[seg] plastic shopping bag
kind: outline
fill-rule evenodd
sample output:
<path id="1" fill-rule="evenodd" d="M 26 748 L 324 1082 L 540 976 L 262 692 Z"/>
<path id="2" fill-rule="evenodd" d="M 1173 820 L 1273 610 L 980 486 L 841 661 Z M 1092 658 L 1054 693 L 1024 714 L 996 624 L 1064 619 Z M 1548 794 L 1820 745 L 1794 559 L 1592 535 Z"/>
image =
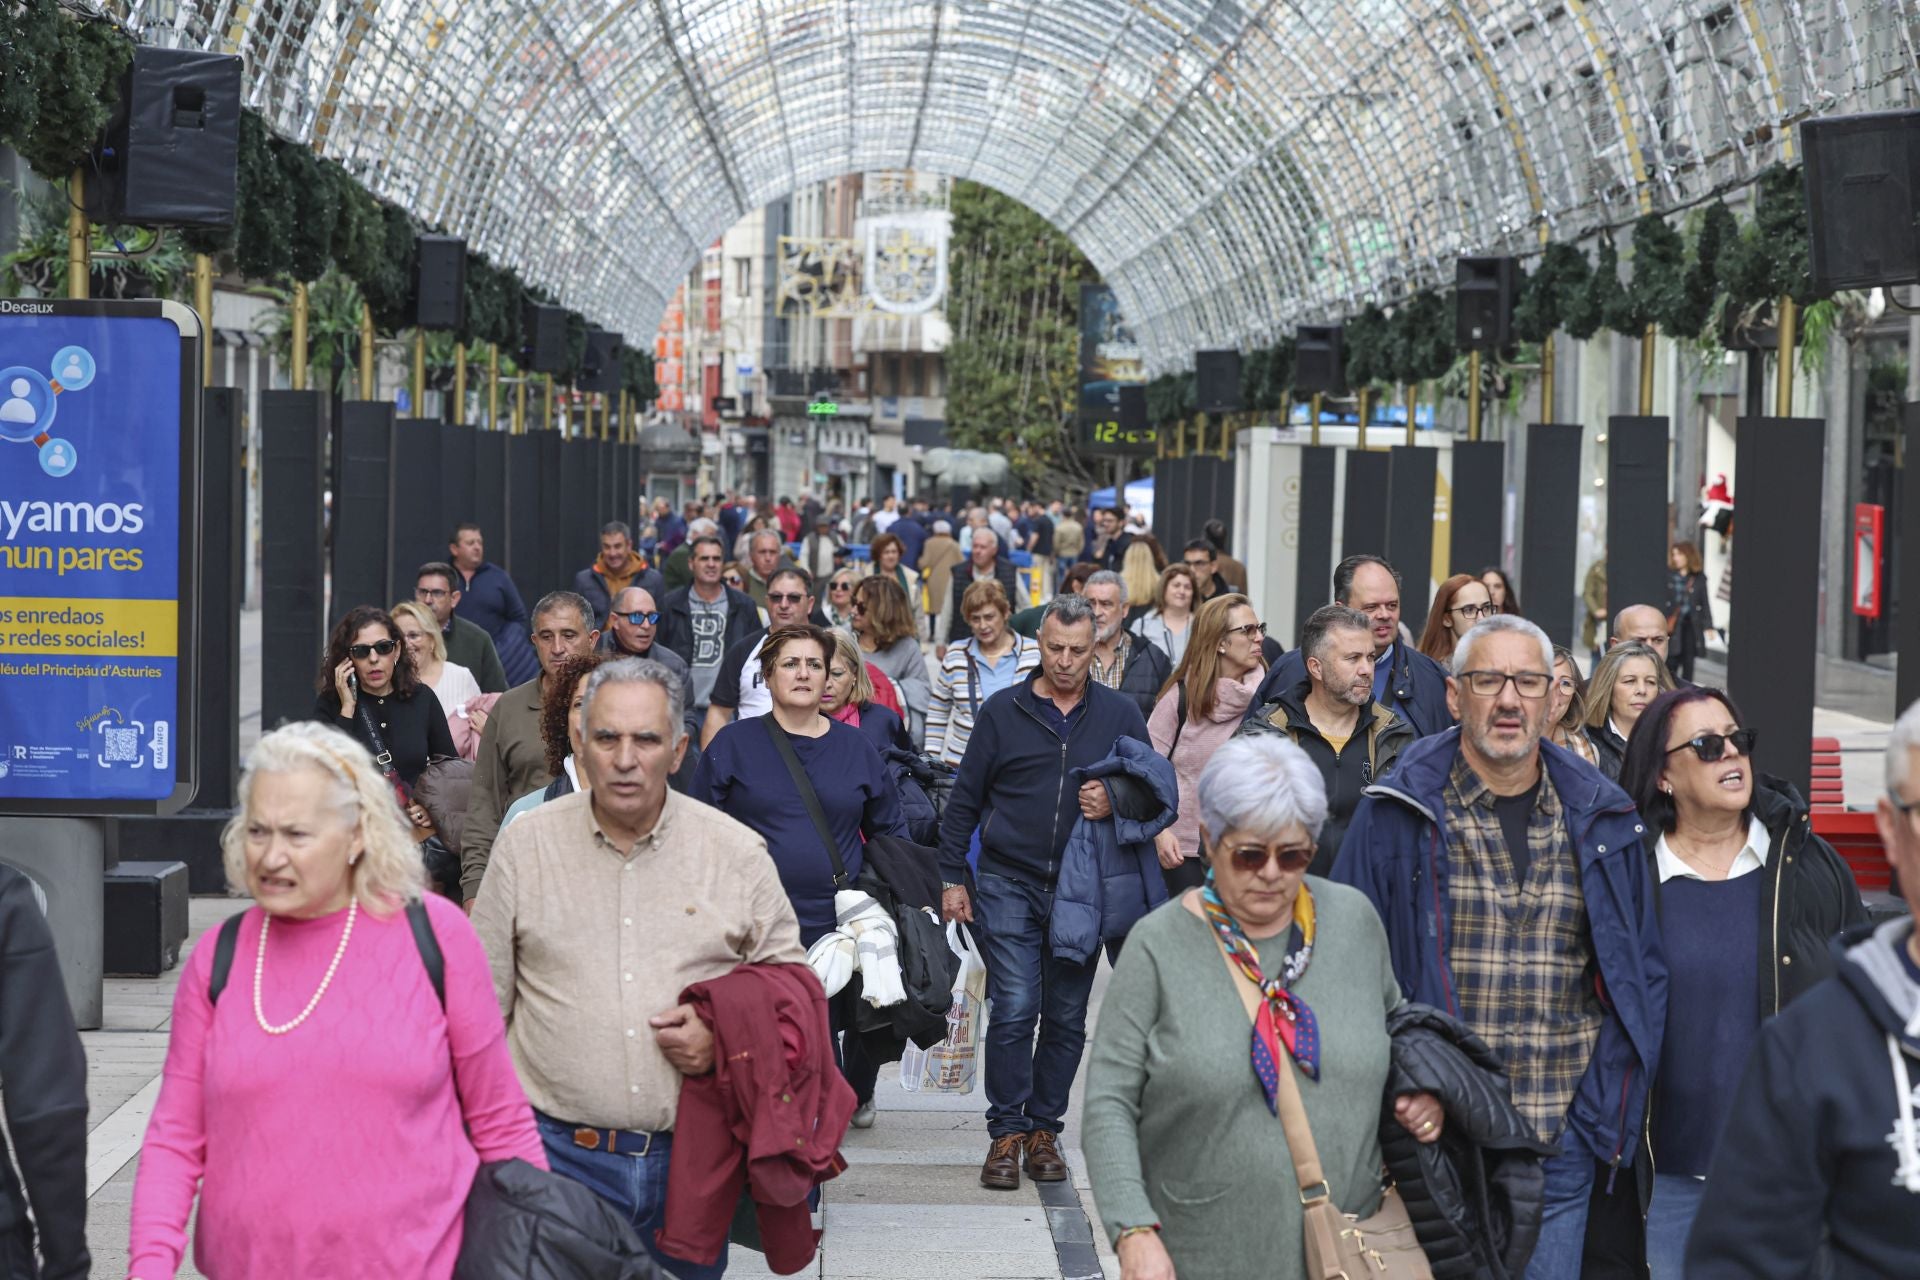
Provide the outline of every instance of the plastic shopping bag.
<path id="1" fill-rule="evenodd" d="M 956 922 L 947 923 L 947 944 L 961 962 L 953 987 L 948 1020 L 948 1037 L 930 1049 L 923 1050 L 909 1043 L 901 1057 L 900 1074 L 902 1088 L 909 1092 L 968 1094 L 974 1091 L 978 1072 L 978 1052 L 987 1011 L 985 962 L 969 934 Z"/>

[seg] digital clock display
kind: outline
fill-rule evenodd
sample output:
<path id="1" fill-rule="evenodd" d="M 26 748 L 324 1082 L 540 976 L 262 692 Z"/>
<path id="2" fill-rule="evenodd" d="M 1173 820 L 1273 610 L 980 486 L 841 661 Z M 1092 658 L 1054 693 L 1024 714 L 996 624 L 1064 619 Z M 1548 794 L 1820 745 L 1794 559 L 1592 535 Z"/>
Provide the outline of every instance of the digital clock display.
<path id="1" fill-rule="evenodd" d="M 1084 423 L 1082 444 L 1088 451 L 1125 454 L 1152 455 L 1157 452 L 1157 430 L 1151 427 L 1130 429 L 1113 420 L 1095 420 Z"/>

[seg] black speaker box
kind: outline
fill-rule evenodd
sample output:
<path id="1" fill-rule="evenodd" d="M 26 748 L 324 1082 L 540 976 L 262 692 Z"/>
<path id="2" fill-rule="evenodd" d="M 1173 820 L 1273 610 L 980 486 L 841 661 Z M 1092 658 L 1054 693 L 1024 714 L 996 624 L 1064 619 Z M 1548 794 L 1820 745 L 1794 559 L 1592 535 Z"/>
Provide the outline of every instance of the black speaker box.
<path id="1" fill-rule="evenodd" d="M 1512 338 L 1511 325 L 1518 275 L 1517 261 L 1510 257 L 1463 257 L 1456 261 L 1455 311 L 1455 347 L 1463 351 L 1495 352 L 1509 344 Z"/>
<path id="2" fill-rule="evenodd" d="M 1127 384 L 1120 387 L 1118 393 L 1118 409 L 1119 425 L 1123 431 L 1144 431 L 1148 428 L 1146 393 L 1145 385 Z"/>
<path id="3" fill-rule="evenodd" d="M 466 242 L 460 238 L 438 235 L 421 235 L 416 239 L 414 293 L 415 321 L 419 328 L 436 331 L 456 330 L 465 323 L 465 298 Z"/>
<path id="4" fill-rule="evenodd" d="M 621 361 L 623 336 L 619 333 L 590 328 L 587 335 L 587 343 L 578 390 L 617 395 L 621 388 Z"/>
<path id="5" fill-rule="evenodd" d="M 185 862 L 124 861 L 105 873 L 104 897 L 105 919 L 103 969 L 106 975 L 157 977 L 177 964 L 188 931 L 189 871 Z"/>
<path id="6" fill-rule="evenodd" d="M 1343 332 L 1342 326 L 1300 326 L 1296 332 L 1296 353 L 1293 391 L 1300 395 L 1326 394 L 1341 395 L 1347 393 L 1344 375 Z"/>
<path id="7" fill-rule="evenodd" d="M 528 301 L 523 314 L 523 349 L 520 363 L 528 370 L 538 373 L 559 373 L 566 368 L 566 314 L 564 308 Z"/>
<path id="8" fill-rule="evenodd" d="M 139 45 L 122 78 L 119 99 L 106 128 L 86 190 L 88 214 L 97 221 L 155 226 L 228 227 L 234 223 L 238 145 L 242 87 L 242 59 L 232 55 Z"/>
<path id="9" fill-rule="evenodd" d="M 1238 411 L 1241 407 L 1241 353 L 1236 349 L 1199 350 L 1195 356 L 1195 377 L 1196 407 L 1202 413 L 1222 413 Z"/>
<path id="10" fill-rule="evenodd" d="M 1900 111 L 1811 120 L 1802 125 L 1813 285 L 1819 293 L 1920 282 L 1920 228 L 1916 228 L 1916 191 L 1920 189 L 1920 111 Z"/>

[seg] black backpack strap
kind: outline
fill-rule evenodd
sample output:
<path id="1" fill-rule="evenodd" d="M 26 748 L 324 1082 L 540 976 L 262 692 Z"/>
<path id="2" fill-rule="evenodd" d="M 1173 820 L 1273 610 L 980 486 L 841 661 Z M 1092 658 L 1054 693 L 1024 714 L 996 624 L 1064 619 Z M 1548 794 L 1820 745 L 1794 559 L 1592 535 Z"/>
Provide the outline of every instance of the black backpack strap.
<path id="1" fill-rule="evenodd" d="M 246 911 L 244 910 L 228 917 L 221 925 L 217 935 L 214 954 L 208 987 L 208 998 L 211 1006 L 216 1004 L 227 982 L 235 955 L 239 933 Z"/>
<path id="2" fill-rule="evenodd" d="M 1177 703 L 1177 713 L 1176 728 L 1167 752 L 1167 758 L 1171 761 L 1175 752 L 1188 715 L 1188 697 L 1185 682 L 1176 683 Z"/>
<path id="3" fill-rule="evenodd" d="M 420 957 L 443 1011 L 446 1006 L 444 956 L 432 927 L 425 901 L 421 899 L 414 899 L 407 904 L 405 911 Z"/>
<path id="4" fill-rule="evenodd" d="M 849 878 L 843 858 L 826 820 L 816 793 L 798 760 L 788 736 L 770 711 L 758 718 L 766 724 L 768 732 L 798 791 L 814 827 L 828 854 L 834 869 L 834 882 L 836 889 L 846 888 Z"/>

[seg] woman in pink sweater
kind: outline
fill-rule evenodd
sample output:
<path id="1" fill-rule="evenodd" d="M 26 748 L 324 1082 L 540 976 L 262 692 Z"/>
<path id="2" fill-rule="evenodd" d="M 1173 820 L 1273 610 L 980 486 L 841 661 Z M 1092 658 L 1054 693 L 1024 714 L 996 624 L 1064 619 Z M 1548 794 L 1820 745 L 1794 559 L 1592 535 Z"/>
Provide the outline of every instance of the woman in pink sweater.
<path id="1" fill-rule="evenodd" d="M 1213 754 L 1238 729 L 1265 672 L 1262 644 L 1264 628 L 1245 595 L 1227 594 L 1208 600 L 1192 618 L 1186 648 L 1147 722 L 1153 747 L 1173 763 L 1179 786 L 1179 817 L 1155 839 L 1170 897 L 1202 884 L 1206 870 L 1200 843 L 1198 779 Z"/>
<path id="2" fill-rule="evenodd" d="M 143 1144 L 133 1200 L 129 1276 L 165 1280 L 179 1269 L 197 1187 L 200 1201 L 194 1247 L 195 1264 L 212 1280 L 248 1277 L 446 1279 L 455 1267 L 467 1194 L 479 1164 L 517 1157 L 548 1168 L 529 1105 L 514 1072 L 485 954 L 460 909 L 422 890 L 425 872 L 392 793 L 363 748 L 331 727 L 299 722 L 263 737 L 242 780 L 242 809 L 222 837 L 227 875 L 256 899 L 242 920 L 228 978 L 217 1003 L 209 998 L 215 939 L 194 948 L 178 987 L 161 1092 Z M 433 989 L 403 904 L 421 900 L 444 959 L 445 1008 Z"/>

